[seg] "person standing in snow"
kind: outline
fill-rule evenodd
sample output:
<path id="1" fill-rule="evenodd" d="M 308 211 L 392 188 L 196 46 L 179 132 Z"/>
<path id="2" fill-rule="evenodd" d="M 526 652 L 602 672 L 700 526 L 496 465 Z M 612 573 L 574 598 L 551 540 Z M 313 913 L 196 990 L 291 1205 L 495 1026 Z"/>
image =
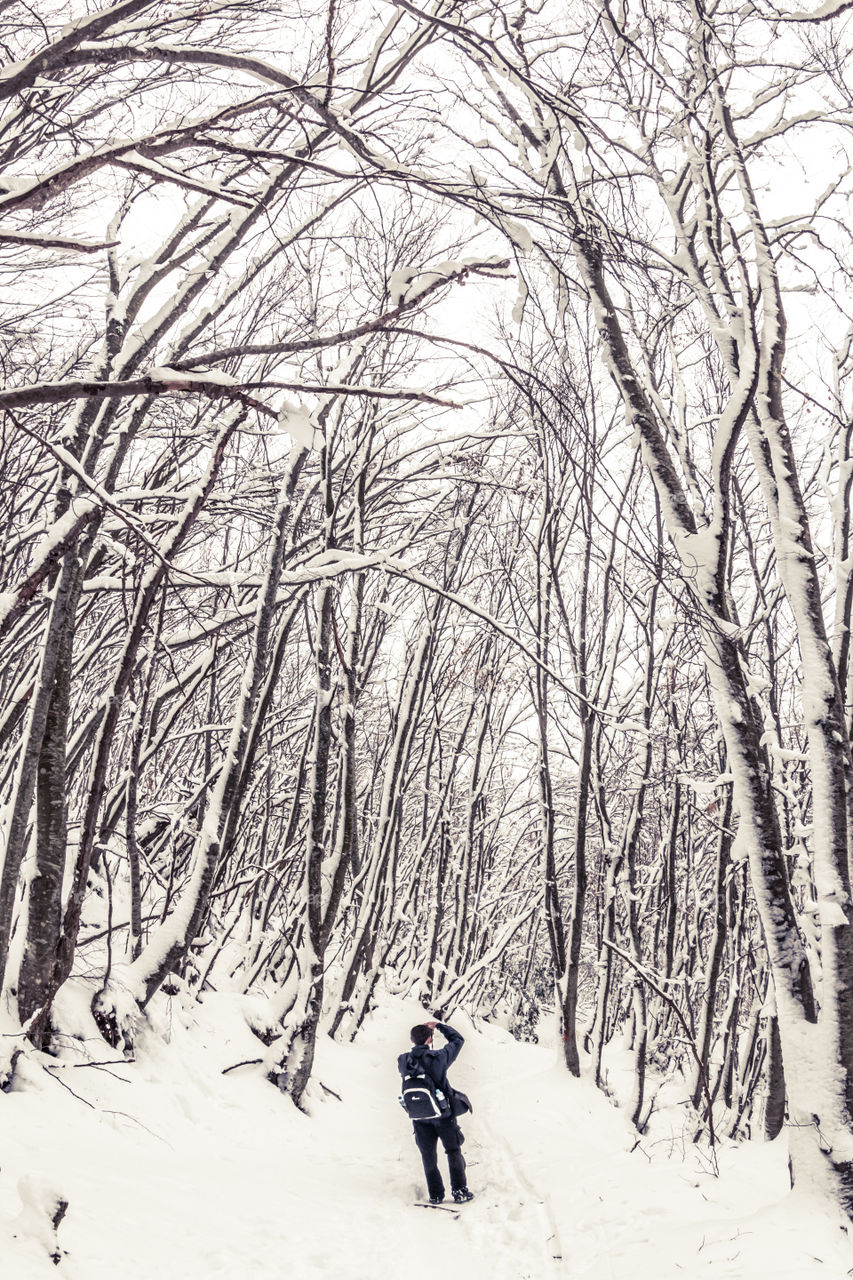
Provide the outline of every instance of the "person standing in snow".
<path id="1" fill-rule="evenodd" d="M 412 1048 L 398 1057 L 398 1068 L 404 1078 L 412 1069 L 412 1064 L 430 1078 L 450 1103 L 450 1115 L 445 1118 L 413 1121 L 414 1138 L 422 1157 L 430 1204 L 441 1204 L 445 1195 L 444 1183 L 437 1161 L 437 1143 L 440 1138 L 447 1155 L 453 1201 L 463 1203 L 473 1199 L 473 1193 L 467 1188 L 465 1161 L 460 1149 L 464 1139 L 456 1117 L 472 1109 L 468 1096 L 452 1088 L 447 1079 L 447 1069 L 458 1055 L 464 1043 L 463 1036 L 447 1025 L 434 1020 L 411 1028 Z M 439 1050 L 433 1049 L 433 1032 L 437 1027 L 448 1043 Z"/>

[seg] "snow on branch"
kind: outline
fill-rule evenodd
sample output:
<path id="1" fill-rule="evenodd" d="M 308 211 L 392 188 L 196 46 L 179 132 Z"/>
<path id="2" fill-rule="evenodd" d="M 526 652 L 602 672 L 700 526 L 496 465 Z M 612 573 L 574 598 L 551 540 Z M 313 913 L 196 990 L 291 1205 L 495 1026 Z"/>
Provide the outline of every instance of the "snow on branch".
<path id="1" fill-rule="evenodd" d="M 137 378 L 113 381 L 93 380 L 66 380 L 54 383 L 46 382 L 0 391 L 0 409 L 12 409 L 41 404 L 56 404 L 84 397 L 112 399 L 142 395 L 160 394 L 169 391 L 201 393 L 210 397 L 238 400 L 273 418 L 277 417 L 276 412 L 229 381 L 224 383 L 222 374 L 212 374 L 204 377 L 180 373 L 164 368 L 154 368 L 147 374 Z"/>
<path id="2" fill-rule="evenodd" d="M 299 80 L 262 59 L 233 52 L 226 49 L 146 41 L 136 44 L 132 40 L 125 44 L 117 45 L 81 43 L 67 61 L 72 64 L 88 62 L 111 63 L 130 61 L 159 61 L 171 64 L 210 66 L 231 70 L 241 70 L 254 79 L 293 90 L 307 87 Z"/>
<path id="3" fill-rule="evenodd" d="M 439 398 L 425 391 L 343 384 L 315 384 L 269 380 L 240 383 L 223 373 L 194 374 L 165 367 L 155 367 L 141 377 L 115 381 L 89 380 L 67 380 L 55 383 L 47 382 L 0 391 L 0 409 L 12 409 L 41 404 L 56 404 L 84 397 L 111 399 L 173 392 L 202 394 L 212 399 L 234 400 L 255 409 L 264 416 L 279 421 L 281 417 L 279 411 L 249 394 L 250 390 L 278 389 L 320 395 L 366 396 L 381 399 L 420 402 L 448 408 L 460 408 L 457 403 Z"/>
<path id="4" fill-rule="evenodd" d="M 118 241 L 109 241 L 94 243 L 82 241 L 67 237 L 8 230 L 0 226 L 0 245 L 5 243 L 85 253 L 93 253 L 115 247 Z"/>
<path id="5" fill-rule="evenodd" d="M 389 282 L 389 292 L 392 303 L 398 306 L 403 303 L 411 305 L 427 292 L 431 292 L 440 285 L 455 280 L 462 282 L 472 273 L 494 278 L 506 278 L 509 272 L 509 260 L 493 256 L 488 258 L 467 257 L 462 259 L 446 261 L 427 267 L 403 267 L 392 272 Z"/>
<path id="6" fill-rule="evenodd" d="M 811 12 L 801 10 L 788 14 L 780 15 L 785 21 L 802 23 L 803 22 L 811 22 L 815 23 L 826 21 L 853 9 L 853 0 L 824 0 L 826 1 Z"/>
<path id="7" fill-rule="evenodd" d="M 161 62 L 169 66 L 207 66 L 227 71 L 242 72 L 251 78 L 288 92 L 315 114 L 325 127 L 342 138 L 353 152 L 371 165 L 388 168 L 368 147 L 363 137 L 342 118 L 329 108 L 308 84 L 263 60 L 219 49 L 145 42 L 136 44 L 107 45 L 96 43 L 84 44 L 69 52 L 63 60 L 64 66 L 117 64 L 127 62 Z"/>
<path id="8" fill-rule="evenodd" d="M 77 157 L 38 177 L 23 179 L 5 175 L 0 183 L 0 211 L 41 207 L 46 200 L 54 197 L 75 183 L 108 165 L 114 165 L 179 185 L 190 190 L 251 209 L 256 204 L 250 197 L 224 189 L 217 183 L 189 176 L 161 163 L 150 153 L 144 155 L 143 148 L 152 152 L 154 147 L 161 153 L 176 150 L 194 140 L 195 129 L 204 127 L 200 124 L 183 130 L 167 130 L 142 138 L 109 144 L 83 157 Z"/>
<path id="9" fill-rule="evenodd" d="M 61 30 L 59 39 L 42 49 L 25 61 L 8 63 L 0 69 L 0 96 L 9 97 L 33 85 L 37 78 L 52 66 L 63 63 L 72 49 L 86 39 L 97 37 L 111 26 L 151 6 L 151 0 L 125 0 L 107 9 L 85 16 L 67 24 Z"/>

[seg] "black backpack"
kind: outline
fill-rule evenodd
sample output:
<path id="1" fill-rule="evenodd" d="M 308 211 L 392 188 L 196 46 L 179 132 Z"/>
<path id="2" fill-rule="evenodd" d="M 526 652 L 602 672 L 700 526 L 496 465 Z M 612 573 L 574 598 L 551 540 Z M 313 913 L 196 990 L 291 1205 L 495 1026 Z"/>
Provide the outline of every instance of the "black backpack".
<path id="1" fill-rule="evenodd" d="M 448 1117 L 451 1113 L 450 1103 L 445 1094 L 415 1060 L 409 1057 L 406 1063 L 406 1072 L 403 1077 L 402 1088 L 399 1098 L 402 1107 L 411 1120 L 438 1120 Z"/>

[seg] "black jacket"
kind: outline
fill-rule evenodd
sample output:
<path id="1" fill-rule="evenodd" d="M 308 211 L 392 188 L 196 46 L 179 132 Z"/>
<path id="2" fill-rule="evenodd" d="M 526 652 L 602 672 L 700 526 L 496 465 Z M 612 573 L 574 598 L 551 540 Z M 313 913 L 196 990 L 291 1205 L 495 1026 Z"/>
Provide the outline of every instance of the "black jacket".
<path id="1" fill-rule="evenodd" d="M 452 1114 L 456 1116 L 472 1109 L 470 1101 L 465 1094 L 452 1088 L 447 1078 L 448 1069 L 458 1055 L 464 1043 L 463 1036 L 446 1024 L 437 1023 L 437 1027 L 449 1043 L 437 1050 L 422 1046 L 413 1045 L 408 1051 L 398 1057 L 398 1066 L 401 1076 L 405 1076 L 409 1070 L 408 1062 L 412 1061 L 442 1090 L 450 1101 Z"/>

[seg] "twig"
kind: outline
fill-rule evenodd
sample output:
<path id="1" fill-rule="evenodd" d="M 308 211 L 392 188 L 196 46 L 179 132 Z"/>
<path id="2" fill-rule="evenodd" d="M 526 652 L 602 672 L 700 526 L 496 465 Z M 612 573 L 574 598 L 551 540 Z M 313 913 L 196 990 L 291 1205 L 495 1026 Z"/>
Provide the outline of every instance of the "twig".
<path id="1" fill-rule="evenodd" d="M 60 1076 L 51 1075 L 48 1077 L 53 1079 L 69 1092 L 74 1098 L 93 1110 L 98 1110 L 94 1104 L 75 1092 Z"/>
<path id="2" fill-rule="evenodd" d="M 260 1065 L 263 1061 L 262 1058 L 249 1060 L 241 1061 L 223 1069 L 222 1070 L 221 1074 L 226 1074 L 241 1067 L 249 1065 Z"/>
<path id="3" fill-rule="evenodd" d="M 103 1114 L 115 1116 L 133 1122 L 151 1136 L 173 1150 L 172 1145 L 160 1135 L 150 1129 L 133 1115 L 113 1109 L 100 1108 L 77 1093 L 58 1075 L 49 1074 L 49 1078 L 53 1079 L 69 1092 L 76 1099 L 91 1109 Z"/>
<path id="4" fill-rule="evenodd" d="M 67 1064 L 75 1068 L 95 1067 L 100 1068 L 116 1065 L 126 1065 L 131 1064 L 136 1060 L 123 1058 L 119 1060 L 93 1061 L 82 1062 Z"/>
<path id="5" fill-rule="evenodd" d="M 48 1070 L 61 1070 L 71 1068 L 91 1067 L 102 1070 L 105 1070 L 107 1074 L 123 1083 L 132 1083 L 127 1079 L 109 1070 L 108 1067 L 112 1065 L 126 1065 L 129 1060 L 116 1060 L 115 1062 L 105 1063 L 91 1062 L 69 1063 L 46 1064 Z"/>

